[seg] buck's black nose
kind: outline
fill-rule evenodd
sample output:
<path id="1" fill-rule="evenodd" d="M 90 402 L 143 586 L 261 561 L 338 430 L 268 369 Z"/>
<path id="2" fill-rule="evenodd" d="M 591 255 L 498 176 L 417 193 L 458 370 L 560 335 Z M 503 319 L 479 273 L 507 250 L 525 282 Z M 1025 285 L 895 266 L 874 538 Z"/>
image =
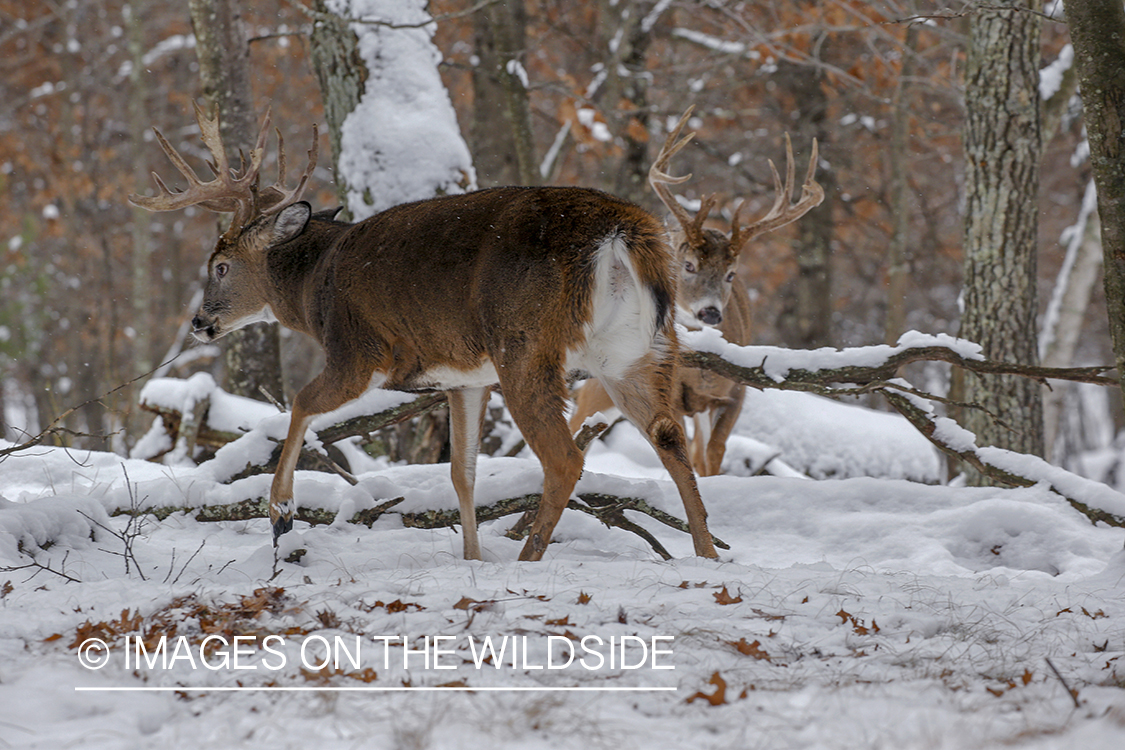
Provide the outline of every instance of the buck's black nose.
<path id="1" fill-rule="evenodd" d="M 197 315 L 193 317 L 191 322 L 192 328 L 197 331 L 205 327 L 205 321 L 199 316 Z"/>
<path id="2" fill-rule="evenodd" d="M 714 326 L 719 324 L 722 319 L 722 314 L 718 308 L 714 307 L 706 307 L 699 311 L 697 314 L 698 319 L 706 325 Z"/>

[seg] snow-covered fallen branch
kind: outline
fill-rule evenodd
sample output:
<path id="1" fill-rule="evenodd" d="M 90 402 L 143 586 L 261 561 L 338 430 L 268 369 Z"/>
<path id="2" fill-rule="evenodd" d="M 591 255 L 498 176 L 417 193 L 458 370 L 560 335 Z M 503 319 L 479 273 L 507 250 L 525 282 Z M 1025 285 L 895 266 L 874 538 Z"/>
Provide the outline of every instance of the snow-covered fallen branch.
<path id="1" fill-rule="evenodd" d="M 1045 382 L 1050 379 L 1092 383 L 1103 385 L 1118 385 L 1119 380 L 1104 373 L 1114 370 L 1113 366 L 1074 368 L 1056 368 L 997 362 L 985 359 L 981 354 L 979 345 L 944 335 L 930 335 L 911 332 L 903 335 L 896 346 L 883 345 L 841 349 L 795 350 L 762 346 L 735 346 L 725 341 L 716 329 L 680 333 L 689 348 L 683 355 L 683 362 L 691 366 L 711 370 L 752 387 L 797 390 L 819 393 L 826 387 L 841 383 L 863 386 L 893 380 L 904 365 L 920 361 L 936 361 L 945 362 L 981 374 L 1008 374 L 1026 377 Z"/>
<path id="2" fill-rule="evenodd" d="M 682 354 L 685 365 L 712 370 L 750 387 L 803 391 L 831 397 L 877 392 L 942 452 L 968 463 L 984 475 L 1010 486 L 1045 484 L 1093 521 L 1125 528 L 1125 496 L 1100 483 L 1088 480 L 1049 464 L 1039 458 L 991 447 L 977 447 L 974 435 L 958 426 L 953 420 L 936 416 L 930 402 L 937 397 L 920 392 L 898 377 L 899 368 L 916 361 L 942 361 L 982 374 L 1010 374 L 1041 380 L 1056 379 L 1118 386 L 1118 380 L 1105 374 L 1114 367 L 1054 368 L 995 362 L 982 358 L 979 345 L 942 335 L 933 336 L 912 332 L 904 335 L 896 346 L 877 346 L 848 349 L 791 350 L 773 347 L 735 346 L 725 341 L 715 330 L 681 333 L 689 349 Z"/>
<path id="3" fill-rule="evenodd" d="M 647 515 L 671 528 L 690 534 L 687 524 L 678 518 L 654 507 L 642 498 L 622 497 L 600 493 L 583 493 L 578 496 L 582 502 L 571 500 L 567 507 L 591 515 L 608 526 L 620 528 L 642 537 L 661 558 L 668 560 L 673 557 L 651 533 L 625 516 L 623 511 L 634 511 Z M 243 521 L 269 517 L 266 498 L 251 498 L 239 502 L 195 507 L 121 508 L 112 515 L 152 514 L 161 520 L 177 512 L 189 514 L 198 522 Z M 453 509 L 401 512 L 393 510 L 405 500 L 399 496 L 358 512 L 343 520 L 348 523 L 370 526 L 385 513 L 393 512 L 399 516 L 404 527 L 426 529 L 447 528 L 461 525 L 459 510 Z M 538 508 L 541 497 L 537 492 L 487 503 L 479 503 L 475 509 L 478 524 L 519 513 L 527 513 Z M 333 524 L 338 520 L 336 510 L 298 506 L 294 519 L 313 525 Z M 713 543 L 721 549 L 729 549 L 729 545 L 716 537 L 712 537 Z M 520 536 L 517 532 L 509 536 Z"/>

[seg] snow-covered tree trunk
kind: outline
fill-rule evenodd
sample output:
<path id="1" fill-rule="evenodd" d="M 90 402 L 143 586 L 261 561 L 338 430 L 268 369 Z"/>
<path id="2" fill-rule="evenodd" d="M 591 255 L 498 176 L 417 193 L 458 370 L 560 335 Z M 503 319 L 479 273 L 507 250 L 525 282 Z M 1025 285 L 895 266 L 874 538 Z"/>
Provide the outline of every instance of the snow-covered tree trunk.
<path id="1" fill-rule="evenodd" d="M 352 220 L 360 220 L 400 203 L 460 192 L 475 187 L 475 173 L 452 106 L 437 69 L 441 54 L 431 40 L 433 28 L 424 0 L 318 0 L 310 53 L 322 90 L 339 195 Z"/>
<path id="2" fill-rule="evenodd" d="M 1125 57 L 1125 9 L 1119 0 L 1067 0 L 1065 10 L 1077 64 L 1095 183 L 1097 188 L 1105 271 L 1104 282 L 1109 324 L 1118 371 L 1125 374 L 1125 140 L 1125 80 L 1122 76 L 1122 61 Z"/>
<path id="3" fill-rule="evenodd" d="M 196 39 L 196 49 L 204 95 L 220 115 L 222 140 L 229 152 L 249 153 L 256 137 L 258 128 L 250 80 L 249 51 L 237 0 L 190 0 L 189 6 Z M 235 331 L 224 338 L 225 389 L 237 395 L 263 400 L 262 388 L 278 398 L 284 397 L 278 324 L 258 324 Z"/>
<path id="4" fill-rule="evenodd" d="M 980 9 L 972 17 L 968 60 L 965 77 L 966 119 L 964 131 L 966 200 L 963 299 L 964 308 L 959 336 L 983 345 L 986 358 L 1035 365 L 1038 361 L 1036 326 L 1037 288 L 1037 203 L 1041 154 L 1039 76 L 1040 0 L 1031 0 L 1027 5 L 1007 3 Z M 1043 454 L 1042 396 L 1038 384 L 1014 377 L 965 377 L 962 400 L 984 407 L 965 410 L 964 425 L 979 437 L 979 443 L 1039 456 Z M 973 482 L 986 480 L 974 475 Z"/>

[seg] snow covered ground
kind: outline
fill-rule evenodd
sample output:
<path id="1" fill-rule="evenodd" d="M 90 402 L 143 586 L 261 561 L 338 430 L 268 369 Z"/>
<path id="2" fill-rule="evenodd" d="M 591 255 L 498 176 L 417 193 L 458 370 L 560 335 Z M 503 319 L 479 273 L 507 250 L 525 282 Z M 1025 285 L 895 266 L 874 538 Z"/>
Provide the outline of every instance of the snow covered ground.
<path id="1" fill-rule="evenodd" d="M 567 510 L 543 563 L 516 562 L 521 543 L 503 537 L 515 516 L 482 525 L 486 562 L 464 562 L 458 531 L 404 528 L 399 515 L 385 514 L 371 529 L 346 523 L 298 528 L 288 545 L 308 549 L 299 563 L 276 562 L 266 520 L 203 523 L 182 512 L 138 523 L 114 510 L 236 501 L 267 492 L 269 476 L 222 485 L 214 468 L 158 465 L 107 454 L 44 448 L 15 454 L 0 466 L 0 747 L 63 748 L 729 748 L 1121 748 L 1125 733 L 1125 531 L 1091 524 L 1045 487 L 1011 490 L 935 486 L 938 464 L 928 445 L 899 419 L 796 394 L 751 392 L 724 476 L 700 480 L 713 534 L 731 545 L 718 562 L 692 558 L 689 536 L 632 513 L 677 559 L 662 562 L 639 537 Z M 407 498 L 395 511 L 457 507 L 446 466 L 370 465 L 354 488 L 333 475 L 299 473 L 296 488 L 300 504 L 354 512 L 393 497 Z M 579 489 L 636 497 L 682 517 L 678 496 L 652 453 L 627 425 L 593 448 Z M 479 503 L 537 491 L 542 475 L 534 458 L 482 458 L 478 473 Z M 748 458 L 764 456 L 825 479 L 740 476 Z"/>

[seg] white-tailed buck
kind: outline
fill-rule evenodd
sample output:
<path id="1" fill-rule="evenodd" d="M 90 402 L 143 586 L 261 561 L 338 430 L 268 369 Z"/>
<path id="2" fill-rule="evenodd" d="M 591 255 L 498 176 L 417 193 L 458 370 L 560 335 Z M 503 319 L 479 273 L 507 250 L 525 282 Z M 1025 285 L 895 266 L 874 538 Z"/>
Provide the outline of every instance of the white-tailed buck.
<path id="1" fill-rule="evenodd" d="M 737 277 L 740 254 L 751 239 L 799 219 L 824 199 L 823 189 L 814 180 L 818 149 L 814 138 L 807 174 L 797 203 L 790 203 L 795 175 L 791 143 L 786 135 L 787 177 L 783 186 L 772 160 L 770 166 L 774 178 L 776 195 L 774 204 L 763 217 L 744 227 L 741 222 L 742 203 L 734 213 L 729 234 L 702 227 L 716 201 L 713 195 L 704 198 L 694 217 L 670 193 L 668 185 L 683 184 L 692 176 L 672 177 L 668 172 L 670 159 L 690 141 L 694 133 L 679 137 L 691 113 L 690 107 L 670 134 L 649 172 L 649 183 L 676 220 L 677 227 L 670 232 L 678 266 L 677 322 L 692 330 L 707 326 L 718 327 L 726 340 L 738 345 L 749 345 L 751 316 L 749 296 L 743 283 Z M 694 430 L 690 454 L 695 471 L 702 476 L 718 475 L 729 436 L 740 414 L 745 394 L 745 387 L 710 371 L 684 367 L 679 369 L 673 391 L 673 404 L 680 416 L 693 418 Z M 613 402 L 597 381 L 589 381 L 578 390 L 575 410 L 569 423 L 573 433 L 588 416 L 611 407 Z"/>
<path id="2" fill-rule="evenodd" d="M 481 558 L 472 494 L 481 428 L 490 388 L 498 382 L 515 422 L 544 468 L 543 496 L 519 559 L 539 560 L 582 471 L 583 457 L 570 436 L 564 416 L 568 371 L 581 370 L 598 379 L 620 409 L 647 436 L 674 480 L 684 504 L 696 555 L 716 557 L 680 422 L 670 401 L 679 351 L 674 329 L 675 283 L 672 254 L 660 222 L 641 208 L 595 190 L 557 187 L 497 188 L 399 205 L 355 224 L 335 221 L 332 212 L 316 213 L 299 198 L 316 161 L 315 131 L 309 162 L 296 189 L 285 188 L 282 149 L 279 185 L 258 189 L 269 115 L 246 165 L 234 171 L 226 161 L 215 118 L 195 110 L 204 141 L 213 156 L 213 180 L 204 183 L 158 132 L 159 143 L 190 186 L 178 193 L 157 179 L 158 196 L 129 198 L 136 205 L 163 212 L 193 205 L 236 214 L 232 226 L 220 236 L 209 261 L 204 300 L 193 322 L 195 337 L 208 342 L 251 322 L 275 319 L 318 340 L 326 352 L 326 368 L 295 396 L 288 434 L 271 487 L 270 514 L 275 538 L 292 528 L 294 468 L 312 416 L 336 409 L 372 388 L 448 392 L 451 418 L 452 478 L 459 499 L 465 558 Z"/>

